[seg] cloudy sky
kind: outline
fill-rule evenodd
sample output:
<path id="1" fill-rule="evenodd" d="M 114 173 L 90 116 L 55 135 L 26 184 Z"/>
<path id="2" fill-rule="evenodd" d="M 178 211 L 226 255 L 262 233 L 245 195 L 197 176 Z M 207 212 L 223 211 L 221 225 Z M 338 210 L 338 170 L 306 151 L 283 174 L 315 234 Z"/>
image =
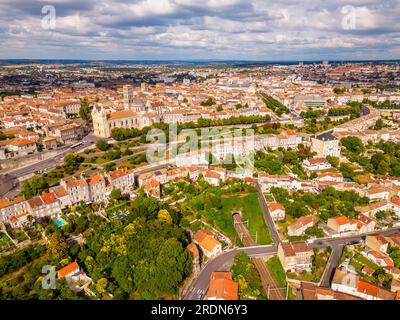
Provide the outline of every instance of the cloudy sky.
<path id="1" fill-rule="evenodd" d="M 400 0 L 328 0 L 299 1 L 294 0 L 101 0 L 0 0 L 0 58 L 87 59 L 225 59 L 270 60 L 393 59 L 400 58 Z"/>

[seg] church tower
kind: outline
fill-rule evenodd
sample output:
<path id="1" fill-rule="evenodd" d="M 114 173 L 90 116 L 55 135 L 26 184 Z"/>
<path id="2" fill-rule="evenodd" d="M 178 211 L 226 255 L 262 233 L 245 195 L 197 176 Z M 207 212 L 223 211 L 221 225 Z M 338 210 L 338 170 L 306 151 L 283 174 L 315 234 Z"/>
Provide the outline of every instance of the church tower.
<path id="1" fill-rule="evenodd" d="M 107 114 L 103 107 L 101 106 L 97 106 L 93 108 L 92 115 L 93 122 L 94 134 L 95 135 L 99 137 L 103 137 L 107 138 L 110 137 L 110 131 L 109 124 L 107 120 Z"/>
<path id="2" fill-rule="evenodd" d="M 134 93 L 133 86 L 131 85 L 124 85 L 123 88 L 123 97 L 124 109 L 126 110 L 130 110 L 134 102 Z"/>

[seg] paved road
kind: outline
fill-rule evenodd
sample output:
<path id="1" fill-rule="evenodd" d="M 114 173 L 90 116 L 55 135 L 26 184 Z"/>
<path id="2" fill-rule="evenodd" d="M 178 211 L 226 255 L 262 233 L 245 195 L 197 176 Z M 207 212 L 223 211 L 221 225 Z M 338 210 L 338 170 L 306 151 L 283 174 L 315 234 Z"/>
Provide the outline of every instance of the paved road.
<path id="1" fill-rule="evenodd" d="M 82 139 L 82 145 L 75 148 L 67 148 L 64 150 L 60 151 L 60 153 L 48 159 L 37 162 L 37 163 L 20 168 L 8 170 L 4 170 L 0 171 L 0 174 L 9 174 L 18 177 L 24 176 L 36 172 L 54 167 L 59 164 L 63 162 L 63 159 L 65 155 L 71 152 L 78 152 L 84 150 L 84 149 L 93 147 L 95 145 L 96 141 L 100 139 L 90 134 Z"/>
<path id="2" fill-rule="evenodd" d="M 269 229 L 269 231 L 271 238 L 275 244 L 279 244 L 280 243 L 280 239 L 273 220 L 270 213 L 269 212 L 265 198 L 261 189 L 261 186 L 260 186 L 257 181 L 257 186 L 256 186 L 258 194 L 259 200 L 260 205 L 263 212 L 264 219 Z"/>

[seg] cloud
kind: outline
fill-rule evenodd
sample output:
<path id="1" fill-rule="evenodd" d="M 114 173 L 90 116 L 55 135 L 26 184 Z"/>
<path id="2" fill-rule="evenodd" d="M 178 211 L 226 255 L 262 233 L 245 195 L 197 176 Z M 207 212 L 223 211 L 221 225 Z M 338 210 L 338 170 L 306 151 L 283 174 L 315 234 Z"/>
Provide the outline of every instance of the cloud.
<path id="1" fill-rule="evenodd" d="M 400 36 L 400 6 L 398 0 L 353 0 L 349 1 L 339 0 L 326 1 L 318 0 L 301 3 L 296 0 L 282 0 L 278 1 L 264 0 L 128 0 L 38 0 L 0 0 L 0 36 L 2 43 L 0 58 L 58 58 L 113 59 L 243 59 L 266 60 L 351 59 L 388 59 L 399 58 Z M 56 29 L 43 29 L 41 23 L 43 16 L 41 10 L 44 5 L 52 5 L 56 10 Z"/>

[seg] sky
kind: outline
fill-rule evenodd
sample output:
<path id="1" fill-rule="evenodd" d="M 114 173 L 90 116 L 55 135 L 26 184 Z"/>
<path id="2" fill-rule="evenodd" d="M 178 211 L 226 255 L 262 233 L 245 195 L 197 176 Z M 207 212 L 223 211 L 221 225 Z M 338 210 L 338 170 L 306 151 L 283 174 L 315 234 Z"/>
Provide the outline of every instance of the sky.
<path id="1" fill-rule="evenodd" d="M 253 60 L 276 61 L 400 59 L 400 0 L 373 1 L 369 0 L 315 0 L 311 1 L 289 0 L 82 0 L 0 0 L 0 59 L 30 59 L 147 60 Z"/>

